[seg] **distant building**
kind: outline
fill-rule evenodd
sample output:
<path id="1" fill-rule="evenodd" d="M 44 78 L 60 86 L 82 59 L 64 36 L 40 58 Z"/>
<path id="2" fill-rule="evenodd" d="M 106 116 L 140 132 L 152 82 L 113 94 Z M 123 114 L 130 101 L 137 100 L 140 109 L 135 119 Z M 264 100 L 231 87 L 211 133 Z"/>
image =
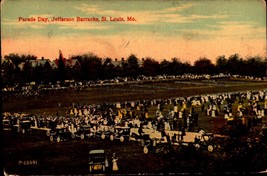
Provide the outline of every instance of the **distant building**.
<path id="1" fill-rule="evenodd" d="M 59 64 L 59 59 L 63 59 L 62 60 L 65 66 L 65 68 L 77 69 L 78 71 L 81 67 L 81 66 L 80 62 L 76 59 L 68 59 L 64 58 L 62 53 L 60 49 L 59 51 L 59 58 L 54 60 L 51 64 L 54 69 L 58 68 Z"/>
<path id="2" fill-rule="evenodd" d="M 38 67 L 39 66 L 43 68 L 52 69 L 52 67 L 50 59 L 44 59 L 44 57 L 40 58 L 42 59 L 32 60 L 29 61 L 32 68 Z"/>

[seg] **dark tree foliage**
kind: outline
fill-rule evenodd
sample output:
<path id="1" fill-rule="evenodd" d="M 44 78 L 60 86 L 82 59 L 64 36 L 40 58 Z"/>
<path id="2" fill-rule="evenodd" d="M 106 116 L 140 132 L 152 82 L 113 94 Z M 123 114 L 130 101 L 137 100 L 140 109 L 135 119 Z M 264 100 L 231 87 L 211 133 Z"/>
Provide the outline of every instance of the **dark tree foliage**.
<path id="1" fill-rule="evenodd" d="M 126 70 L 127 74 L 125 75 L 136 78 L 139 74 L 139 70 L 138 59 L 134 54 L 131 54 L 127 59 L 127 63 L 125 72 Z"/>
<path id="2" fill-rule="evenodd" d="M 211 60 L 208 59 L 204 57 L 205 58 L 200 58 L 196 61 L 194 63 L 194 69 L 196 74 L 213 74 L 214 72 L 214 66 L 211 61 Z"/>
<path id="3" fill-rule="evenodd" d="M 172 58 L 171 67 L 171 75 L 181 75 L 182 73 L 182 69 L 181 71 L 182 65 L 182 61 L 181 63 L 180 59 L 176 58 Z"/>
<path id="4" fill-rule="evenodd" d="M 136 57 L 136 55 L 132 54 L 126 59 L 123 58 L 119 61 L 114 62 L 111 58 L 107 58 L 103 59 L 91 53 L 73 56 L 69 59 L 78 61 L 77 65 L 65 66 L 66 60 L 60 51 L 57 64 L 57 68 L 53 68 L 47 61 L 44 65 L 33 66 L 31 63 L 32 60 L 36 60 L 37 57 L 32 55 L 26 55 L 10 54 L 4 57 L 5 62 L 2 62 L 1 66 L 2 86 L 13 86 L 18 83 L 23 84 L 34 81 L 37 83 L 55 83 L 57 80 L 62 82 L 67 79 L 72 79 L 78 81 L 87 81 L 91 80 L 96 81 L 100 79 L 112 79 L 116 77 L 128 77 L 135 78 L 139 75 L 151 76 L 162 75 L 182 75 L 186 73 L 201 74 L 208 74 L 212 75 L 222 73 L 226 74 L 262 77 L 266 77 L 267 71 L 267 58 L 262 58 L 258 56 L 253 57 L 251 56 L 244 59 L 239 54 L 234 54 L 227 58 L 223 55 L 217 57 L 215 64 L 214 64 L 207 58 L 200 58 L 194 62 L 193 66 L 187 62 L 181 62 L 179 58 L 173 58 L 169 61 L 165 59 L 159 63 L 159 62 L 154 59 L 149 57 L 140 59 Z"/>
<path id="5" fill-rule="evenodd" d="M 59 82 L 60 80 L 62 84 L 66 78 L 66 74 L 65 61 L 65 57 L 64 59 L 63 55 L 61 51 L 59 51 L 58 67 L 58 71 L 57 75 Z"/>
<path id="6" fill-rule="evenodd" d="M 82 80 L 96 80 L 101 78 L 101 73 L 102 61 L 101 61 L 102 59 L 95 55 L 91 53 L 87 54 L 82 55 L 80 65 L 81 63 L 81 70 Z"/>
<path id="7" fill-rule="evenodd" d="M 156 76 L 157 74 L 157 72 L 158 74 L 160 70 L 160 66 L 158 62 L 151 58 L 147 58 L 144 60 L 143 61 L 142 74 L 146 76 Z"/>
<path id="8" fill-rule="evenodd" d="M 119 75 L 116 72 L 115 66 L 112 63 L 112 59 L 110 58 L 106 58 L 102 66 L 101 79 L 111 79 L 115 77 L 117 76 L 115 75 Z"/>
<path id="9" fill-rule="evenodd" d="M 218 56 L 216 60 L 216 70 L 215 68 L 216 73 L 221 73 L 228 74 L 229 72 L 229 70 L 227 68 L 227 57 L 226 59 L 224 55 L 221 56 Z"/>
<path id="10" fill-rule="evenodd" d="M 170 62 L 164 59 L 160 64 L 160 74 L 164 74 L 171 75 L 172 73 L 172 66 Z"/>
<path id="11" fill-rule="evenodd" d="M 25 79 L 22 81 L 26 82 L 30 82 L 34 80 L 33 69 L 31 66 L 30 62 L 27 61 L 27 63 L 26 61 L 23 67 L 23 70 L 21 71 L 22 73 L 22 77 Z"/>
<path id="12" fill-rule="evenodd" d="M 235 55 L 231 55 L 227 61 L 227 68 L 229 71 L 229 73 L 234 74 L 239 74 L 243 75 L 244 63 L 242 58 L 239 58 L 241 57 L 237 54 L 233 54 Z"/>

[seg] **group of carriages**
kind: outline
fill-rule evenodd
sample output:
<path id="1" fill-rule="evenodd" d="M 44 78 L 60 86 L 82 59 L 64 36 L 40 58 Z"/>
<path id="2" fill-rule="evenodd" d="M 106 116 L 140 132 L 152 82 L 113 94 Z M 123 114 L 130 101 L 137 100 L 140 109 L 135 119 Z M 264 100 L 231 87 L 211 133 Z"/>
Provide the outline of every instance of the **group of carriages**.
<path id="1" fill-rule="evenodd" d="M 75 125 L 71 123 L 67 124 L 58 124 L 56 119 L 52 119 L 54 118 L 40 120 L 37 122 L 33 116 L 27 115 L 20 115 L 20 118 L 13 117 L 8 119 L 3 119 L 3 130 L 12 130 L 16 132 L 26 133 L 29 132 L 39 130 L 45 131 L 46 135 L 51 142 L 55 141 L 59 142 L 68 140 L 72 140 L 78 138 L 82 140 L 90 139 L 92 138 L 107 139 L 111 141 L 117 140 L 121 142 L 132 141 L 137 141 L 142 146 L 143 150 L 146 154 L 150 152 L 160 153 L 161 152 L 166 153 L 172 149 L 177 151 L 177 148 L 184 146 L 193 146 L 197 149 L 204 148 L 211 152 L 214 150 L 214 146 L 212 144 L 212 138 L 213 134 L 202 133 L 198 132 L 193 132 L 177 131 L 168 129 L 168 130 L 159 131 L 155 128 L 151 126 L 141 124 L 132 126 L 132 124 L 125 126 L 123 123 L 119 124 L 106 125 L 102 124 L 97 126 L 90 123 L 86 124 L 81 124 Z"/>

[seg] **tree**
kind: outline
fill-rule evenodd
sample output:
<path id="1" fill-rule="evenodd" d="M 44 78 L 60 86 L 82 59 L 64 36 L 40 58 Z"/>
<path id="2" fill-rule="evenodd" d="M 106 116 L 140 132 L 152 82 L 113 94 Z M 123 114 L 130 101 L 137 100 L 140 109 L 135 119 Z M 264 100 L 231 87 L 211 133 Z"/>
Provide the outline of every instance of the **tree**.
<path id="1" fill-rule="evenodd" d="M 264 63 L 264 61 L 258 56 L 254 56 L 256 57 L 248 57 L 244 62 L 244 68 L 241 70 L 244 70 L 244 73 L 242 74 L 250 76 L 262 77 L 266 76 L 266 63 Z"/>
<path id="2" fill-rule="evenodd" d="M 160 74 L 164 74 L 171 75 L 172 71 L 171 72 L 172 69 L 171 68 L 172 66 L 170 62 L 165 59 L 160 63 Z"/>
<path id="3" fill-rule="evenodd" d="M 231 55 L 228 59 L 227 64 L 228 72 L 232 74 L 238 74 L 243 75 L 244 71 L 245 70 L 242 70 L 244 67 L 243 68 L 244 64 L 242 57 L 241 59 L 238 53 Z"/>
<path id="4" fill-rule="evenodd" d="M 216 60 L 216 69 L 217 73 L 229 73 L 229 70 L 227 68 L 227 60 L 223 54 L 222 56 L 218 56 Z"/>
<path id="5" fill-rule="evenodd" d="M 65 58 L 64 58 L 62 53 L 60 49 L 59 51 L 59 55 L 58 64 L 58 80 L 61 81 L 62 84 L 66 78 L 66 73 L 65 62 Z"/>
<path id="6" fill-rule="evenodd" d="M 112 63 L 112 59 L 110 58 L 106 58 L 105 61 L 102 66 L 101 77 L 103 79 L 111 79 L 115 77 L 116 76 L 116 72 L 115 67 Z"/>
<path id="7" fill-rule="evenodd" d="M 136 78 L 139 74 L 139 70 L 138 59 L 134 54 L 131 54 L 127 59 L 127 63 L 128 65 L 126 66 L 127 70 L 128 71 L 124 70 L 128 73 L 127 76 L 131 76 Z"/>
<path id="8" fill-rule="evenodd" d="M 83 54 L 81 60 L 81 68 L 82 80 L 96 80 L 101 78 L 101 74 L 102 70 L 101 71 L 102 65 L 102 59 L 92 53 L 87 53 L 89 54 Z"/>
<path id="9" fill-rule="evenodd" d="M 151 58 L 146 58 L 143 63 L 142 72 L 145 76 L 155 76 L 159 74 L 160 66 L 158 62 Z"/>
<path id="10" fill-rule="evenodd" d="M 171 67 L 171 75 L 181 75 L 182 73 L 181 67 L 182 65 L 182 61 L 181 63 L 180 59 L 176 58 L 172 58 Z"/>
<path id="11" fill-rule="evenodd" d="M 214 72 L 214 66 L 211 61 L 211 60 L 208 59 L 204 57 L 205 58 L 200 58 L 194 62 L 194 68 L 196 73 L 199 74 L 213 74 Z"/>

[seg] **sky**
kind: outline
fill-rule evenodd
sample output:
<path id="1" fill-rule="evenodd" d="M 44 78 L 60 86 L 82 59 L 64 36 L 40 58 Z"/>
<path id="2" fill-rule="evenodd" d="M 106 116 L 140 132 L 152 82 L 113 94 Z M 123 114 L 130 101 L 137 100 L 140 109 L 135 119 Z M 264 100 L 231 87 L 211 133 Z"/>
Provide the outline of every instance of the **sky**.
<path id="1" fill-rule="evenodd" d="M 159 61 L 165 59 L 170 61 L 173 57 L 178 58 L 182 61 L 191 63 L 200 58 L 205 57 L 214 62 L 218 56 L 224 55 L 228 57 L 233 54 L 238 53 L 241 57 L 245 58 L 249 56 L 266 56 L 266 5 L 264 0 L 145 0 L 35 0 L 5 0 L 1 2 L 1 38 L 2 56 L 12 53 L 36 55 L 39 58 L 44 57 L 53 60 L 59 57 L 59 49 L 63 52 L 64 57 L 68 58 L 73 55 L 88 53 L 93 53 L 102 58 L 109 57 L 113 59 L 127 58 L 130 54 L 134 54 L 139 58 L 145 58 L 149 57 Z M 72 18 L 75 21 L 52 21 L 53 17 Z M 77 21 L 77 17 L 86 18 L 98 18 L 100 21 Z M 20 21 L 21 18 L 31 18 L 37 21 Z M 110 18 L 115 19 L 120 17 L 126 21 L 110 21 Z M 48 18 L 48 22 L 38 21 L 39 18 Z M 136 21 L 127 21 L 127 17 L 133 17 Z M 107 21 L 101 21 L 102 17 L 106 17 Z"/>

